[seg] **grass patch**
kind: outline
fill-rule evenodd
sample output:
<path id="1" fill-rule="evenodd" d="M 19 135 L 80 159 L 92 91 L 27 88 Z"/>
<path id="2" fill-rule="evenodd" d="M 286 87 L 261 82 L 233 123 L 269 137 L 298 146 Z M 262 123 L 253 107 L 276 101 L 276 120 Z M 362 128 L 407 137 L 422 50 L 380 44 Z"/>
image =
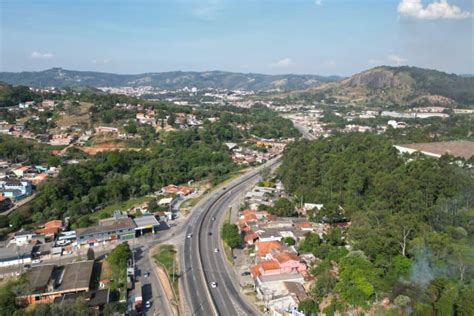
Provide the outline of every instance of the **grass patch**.
<path id="1" fill-rule="evenodd" d="M 228 209 L 225 215 L 223 223 L 225 224 L 227 224 L 225 223 L 230 224 L 231 212 L 231 211 L 232 210 Z"/>
<path id="2" fill-rule="evenodd" d="M 169 244 L 165 244 L 159 246 L 153 256 L 154 259 L 157 264 L 164 268 L 168 276 L 169 280 L 172 285 L 176 298 L 179 302 L 180 297 L 179 292 L 179 281 L 178 283 L 179 275 L 177 272 L 177 267 L 176 258 L 177 252 L 174 246 Z M 173 275 L 174 277 L 174 283 L 173 280 Z"/>
<path id="3" fill-rule="evenodd" d="M 232 265 L 234 264 L 233 259 L 233 250 L 224 242 L 222 242 L 223 247 L 225 255 L 229 263 Z"/>
<path id="4" fill-rule="evenodd" d="M 100 280 L 108 279 L 112 278 L 112 271 L 111 271 L 109 263 L 105 260 L 103 260 L 99 263 L 101 264 L 101 269 Z"/>
<path id="5" fill-rule="evenodd" d="M 173 245 L 165 244 L 160 246 L 159 246 L 157 250 L 153 256 L 155 260 L 155 262 L 162 266 L 169 274 L 168 270 L 172 272 L 173 268 L 173 264 L 175 264 L 176 252 L 175 248 Z"/>
<path id="6" fill-rule="evenodd" d="M 91 215 L 91 220 L 98 220 L 110 217 L 115 210 L 127 210 L 133 206 L 139 204 L 140 204 L 152 199 L 152 197 L 148 195 L 146 196 L 139 197 L 135 198 L 132 198 L 126 201 L 119 202 L 108 206 L 98 211 Z"/>

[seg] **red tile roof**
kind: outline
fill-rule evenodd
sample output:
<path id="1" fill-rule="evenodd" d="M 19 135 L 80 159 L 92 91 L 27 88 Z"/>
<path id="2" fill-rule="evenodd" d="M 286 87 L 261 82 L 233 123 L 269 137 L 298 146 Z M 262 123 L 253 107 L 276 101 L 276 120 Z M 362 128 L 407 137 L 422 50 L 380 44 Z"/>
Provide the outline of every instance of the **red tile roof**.
<path id="1" fill-rule="evenodd" d="M 261 275 L 261 271 L 279 270 L 280 269 L 280 265 L 277 261 L 273 260 L 265 260 L 251 267 L 250 270 L 252 277 L 255 278 Z"/>
<path id="2" fill-rule="evenodd" d="M 288 252 L 282 252 L 274 255 L 273 254 L 273 258 L 279 262 L 279 263 L 283 263 L 291 260 L 300 262 L 300 257 L 295 254 Z"/>
<path id="3" fill-rule="evenodd" d="M 255 247 L 257 256 L 263 257 L 264 256 L 274 249 L 282 249 L 283 246 L 281 242 L 277 241 L 268 241 L 264 242 L 256 242 L 256 243 Z"/>

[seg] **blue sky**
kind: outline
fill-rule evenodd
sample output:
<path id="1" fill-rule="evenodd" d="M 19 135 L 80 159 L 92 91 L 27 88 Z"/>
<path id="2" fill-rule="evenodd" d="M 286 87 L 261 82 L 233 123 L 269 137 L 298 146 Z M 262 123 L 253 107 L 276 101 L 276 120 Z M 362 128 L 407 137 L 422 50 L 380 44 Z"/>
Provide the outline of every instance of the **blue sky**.
<path id="1" fill-rule="evenodd" d="M 377 65 L 411 65 L 458 73 L 474 73 L 474 61 L 473 0 L 237 0 L 166 0 L 87 0 L 0 0 L 1 19 L 0 42 L 0 71 L 42 70 L 52 67 L 122 73 L 134 73 L 179 70 L 225 70 L 237 72 L 334 74 L 349 75 Z"/>

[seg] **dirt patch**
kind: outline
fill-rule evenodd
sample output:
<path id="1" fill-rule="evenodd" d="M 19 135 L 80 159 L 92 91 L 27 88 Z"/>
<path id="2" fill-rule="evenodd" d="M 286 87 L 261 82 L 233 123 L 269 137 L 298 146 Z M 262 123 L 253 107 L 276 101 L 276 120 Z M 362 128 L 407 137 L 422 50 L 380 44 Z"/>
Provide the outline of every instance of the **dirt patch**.
<path id="1" fill-rule="evenodd" d="M 132 148 L 124 147 L 123 145 L 114 143 L 105 143 L 101 144 L 97 144 L 92 146 L 82 147 L 78 147 L 83 151 L 87 153 L 87 154 L 94 155 L 100 152 L 103 152 L 117 150 L 133 150 L 137 151 L 141 149 L 139 148 Z"/>
<path id="2" fill-rule="evenodd" d="M 80 106 L 75 106 L 68 104 L 65 109 L 59 117 L 56 122 L 57 127 L 53 130 L 59 132 L 62 127 L 67 127 L 73 125 L 83 125 L 90 126 L 90 109 L 93 104 L 86 102 L 80 102 Z"/>

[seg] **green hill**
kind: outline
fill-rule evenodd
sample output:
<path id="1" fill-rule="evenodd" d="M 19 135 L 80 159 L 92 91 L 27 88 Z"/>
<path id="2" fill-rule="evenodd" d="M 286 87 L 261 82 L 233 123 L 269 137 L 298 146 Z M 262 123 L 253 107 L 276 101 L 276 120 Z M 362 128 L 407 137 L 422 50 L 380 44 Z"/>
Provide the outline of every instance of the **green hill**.
<path id="1" fill-rule="evenodd" d="M 61 88 L 68 87 L 110 87 L 129 86 L 133 87 L 144 86 L 150 86 L 162 89 L 168 89 L 172 90 L 186 87 L 226 89 L 237 90 L 270 91 L 268 90 L 288 91 L 298 89 L 314 88 L 324 83 L 340 79 L 336 76 L 328 77 L 313 75 L 275 75 L 235 73 L 220 71 L 194 72 L 185 72 L 181 71 L 137 74 L 133 75 L 66 70 L 61 68 L 54 68 L 37 72 L 0 72 L 0 80 L 11 84 L 38 87 L 57 87 Z"/>

